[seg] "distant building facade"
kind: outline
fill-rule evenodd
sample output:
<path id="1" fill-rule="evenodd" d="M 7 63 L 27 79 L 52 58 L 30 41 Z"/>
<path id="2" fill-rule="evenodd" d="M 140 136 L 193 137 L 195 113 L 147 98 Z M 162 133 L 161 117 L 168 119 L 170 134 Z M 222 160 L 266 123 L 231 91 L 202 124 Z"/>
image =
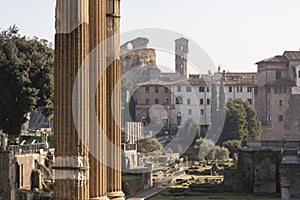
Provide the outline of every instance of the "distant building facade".
<path id="1" fill-rule="evenodd" d="M 280 140 L 284 139 L 284 120 L 285 112 L 289 105 L 289 100 L 292 94 L 299 94 L 300 78 L 300 51 L 286 51 L 283 55 L 279 55 L 257 62 L 257 88 L 255 94 L 255 109 L 257 113 L 258 118 L 262 123 L 263 132 L 262 137 L 263 140 Z"/>
<path id="2" fill-rule="evenodd" d="M 215 74 L 210 76 L 208 75 L 204 75 L 200 76 L 190 75 L 190 79 L 171 83 L 172 91 L 172 101 L 171 103 L 175 105 L 177 117 L 177 125 L 182 126 L 188 118 L 193 117 L 196 121 L 200 129 L 203 130 L 207 129 L 210 124 L 211 120 L 211 87 L 215 79 L 218 79 L 218 76 L 222 75 L 224 85 L 224 89 L 226 100 L 231 99 L 240 99 L 243 101 L 249 101 L 252 105 L 254 102 L 254 89 L 256 85 L 256 73 L 225 73 L 223 70 L 223 73 L 218 72 Z M 217 89 L 220 87 L 217 85 Z"/>
<path id="3" fill-rule="evenodd" d="M 166 128 L 178 128 L 182 127 L 188 118 L 193 118 L 197 121 L 198 129 L 205 132 L 211 123 L 211 87 L 213 82 L 223 79 L 226 100 L 231 99 L 240 99 L 244 101 L 249 101 L 253 106 L 255 102 L 254 97 L 254 89 L 256 86 L 256 73 L 236 73 L 221 71 L 220 66 L 216 73 L 201 74 L 189 74 L 188 64 L 189 42 L 186 38 L 180 38 L 175 41 L 175 73 L 162 73 L 156 64 L 155 56 L 155 52 L 146 49 L 148 41 L 142 38 L 138 38 L 122 45 L 121 51 L 127 51 L 127 54 L 124 54 L 122 63 L 125 71 L 131 69 L 131 73 L 127 73 L 130 79 L 133 79 L 135 86 L 132 96 L 135 102 L 135 121 L 142 122 L 147 116 L 147 112 L 151 106 L 154 106 L 160 119 L 160 124 Z M 129 53 L 128 46 L 131 42 L 133 51 Z M 146 56 L 147 52 L 151 52 L 149 57 Z M 141 49 L 136 50 L 140 45 Z M 137 53 L 138 55 L 129 55 Z M 140 58 L 135 60 L 137 56 Z M 138 53 L 143 51 L 143 54 Z M 219 84 L 216 88 L 219 89 Z M 138 67 L 136 64 L 140 64 Z"/>

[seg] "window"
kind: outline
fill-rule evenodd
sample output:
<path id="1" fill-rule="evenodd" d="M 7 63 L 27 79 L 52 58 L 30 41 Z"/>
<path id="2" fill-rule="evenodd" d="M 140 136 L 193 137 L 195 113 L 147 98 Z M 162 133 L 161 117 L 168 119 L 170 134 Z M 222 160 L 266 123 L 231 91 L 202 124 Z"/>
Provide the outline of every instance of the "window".
<path id="1" fill-rule="evenodd" d="M 145 92 L 149 92 L 149 87 L 145 87 Z"/>
<path id="2" fill-rule="evenodd" d="M 167 93 L 169 92 L 168 88 L 165 87 L 164 89 L 166 94 Z"/>
<path id="3" fill-rule="evenodd" d="M 281 79 L 281 71 L 276 71 L 276 79 Z"/>
<path id="4" fill-rule="evenodd" d="M 247 87 L 247 92 L 252 92 L 252 87 Z"/>
<path id="5" fill-rule="evenodd" d="M 229 92 L 232 92 L 232 87 L 230 86 L 229 88 Z"/>
<path id="6" fill-rule="evenodd" d="M 236 87 L 237 91 L 238 93 L 239 91 L 239 87 Z"/>
<path id="7" fill-rule="evenodd" d="M 192 109 L 189 109 L 188 112 L 189 115 L 192 115 Z"/>
<path id="8" fill-rule="evenodd" d="M 183 55 L 180 55 L 180 59 L 183 60 Z"/>
<path id="9" fill-rule="evenodd" d="M 199 87 L 199 92 L 204 92 L 204 87 Z"/>
<path id="10" fill-rule="evenodd" d="M 201 109 L 201 115 L 204 115 L 204 109 Z"/>
<path id="11" fill-rule="evenodd" d="M 183 68 L 183 64 L 180 64 L 180 68 L 182 69 Z"/>
<path id="12" fill-rule="evenodd" d="M 150 103 L 149 99 L 145 99 L 145 104 L 147 105 L 151 104 Z"/>
<path id="13" fill-rule="evenodd" d="M 279 100 L 278 105 L 281 106 L 283 105 L 283 101 L 281 100 Z"/>
<path id="14" fill-rule="evenodd" d="M 159 87 L 155 87 L 155 92 L 158 93 L 159 91 Z"/>
<path id="15" fill-rule="evenodd" d="M 285 86 L 283 89 L 284 94 L 285 92 L 286 94 L 287 89 Z"/>
<path id="16" fill-rule="evenodd" d="M 270 125 L 271 125 L 272 120 L 270 115 L 268 115 L 267 118 L 267 124 Z"/>
<path id="17" fill-rule="evenodd" d="M 207 105 L 210 105 L 210 99 L 207 99 Z"/>
<path id="18" fill-rule="evenodd" d="M 210 92 L 210 88 L 208 86 L 207 88 L 207 92 Z"/>
<path id="19" fill-rule="evenodd" d="M 279 87 L 279 93 L 282 93 L 282 87 Z"/>
<path id="20" fill-rule="evenodd" d="M 252 99 L 247 99 L 247 100 L 252 106 Z"/>
<path id="21" fill-rule="evenodd" d="M 155 99 L 155 104 L 159 104 L 159 99 Z"/>
<path id="22" fill-rule="evenodd" d="M 298 72 L 298 78 L 300 78 L 300 69 Z"/>
<path id="23" fill-rule="evenodd" d="M 280 123 L 281 122 L 283 121 L 283 115 L 279 115 L 278 119 Z"/>
<path id="24" fill-rule="evenodd" d="M 278 87 L 275 87 L 275 93 L 278 93 Z"/>
<path id="25" fill-rule="evenodd" d="M 190 99 L 187 99 L 187 104 L 190 105 L 191 101 L 190 103 Z"/>
<path id="26" fill-rule="evenodd" d="M 176 104 L 182 104 L 183 102 L 183 98 L 181 97 L 176 97 Z"/>
<path id="27" fill-rule="evenodd" d="M 181 86 L 177 86 L 177 92 L 181 92 Z"/>
<path id="28" fill-rule="evenodd" d="M 167 105 L 169 104 L 169 99 L 167 98 L 164 99 L 164 104 Z"/>
<path id="29" fill-rule="evenodd" d="M 243 92 L 243 87 L 240 87 L 240 92 Z"/>
<path id="30" fill-rule="evenodd" d="M 189 86 L 187 86 L 186 90 L 187 92 L 191 92 L 191 87 Z"/>
<path id="31" fill-rule="evenodd" d="M 271 88 L 269 86 L 267 89 L 267 93 L 271 93 Z"/>
<path id="32" fill-rule="evenodd" d="M 178 112 L 177 115 L 177 126 L 180 126 L 181 124 L 181 112 Z"/>
<path id="33" fill-rule="evenodd" d="M 200 105 L 203 105 L 203 101 L 204 103 L 203 99 L 200 99 Z"/>

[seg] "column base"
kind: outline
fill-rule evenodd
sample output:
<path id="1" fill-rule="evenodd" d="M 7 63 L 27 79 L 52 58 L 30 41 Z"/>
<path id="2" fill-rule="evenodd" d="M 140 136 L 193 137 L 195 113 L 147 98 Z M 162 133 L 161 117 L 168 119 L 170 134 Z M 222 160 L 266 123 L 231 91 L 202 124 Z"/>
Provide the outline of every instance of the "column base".
<path id="1" fill-rule="evenodd" d="M 119 192 L 111 192 L 106 195 L 108 196 L 110 200 L 125 200 L 125 194 L 121 191 L 117 191 Z"/>
<path id="2" fill-rule="evenodd" d="M 110 199 L 106 196 L 104 197 L 99 197 L 91 198 L 88 200 L 108 200 Z"/>

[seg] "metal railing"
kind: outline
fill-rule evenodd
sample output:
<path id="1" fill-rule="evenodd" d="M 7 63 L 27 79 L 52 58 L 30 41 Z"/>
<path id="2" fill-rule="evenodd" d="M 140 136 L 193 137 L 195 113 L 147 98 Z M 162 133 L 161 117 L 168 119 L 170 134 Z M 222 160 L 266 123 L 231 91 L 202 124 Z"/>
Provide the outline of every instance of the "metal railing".
<path id="1" fill-rule="evenodd" d="M 35 144 L 21 145 L 10 145 L 7 149 L 13 153 L 13 155 L 18 155 L 35 154 L 39 154 L 41 149 L 45 151 L 47 150 L 47 145 L 44 143 L 39 143 Z"/>

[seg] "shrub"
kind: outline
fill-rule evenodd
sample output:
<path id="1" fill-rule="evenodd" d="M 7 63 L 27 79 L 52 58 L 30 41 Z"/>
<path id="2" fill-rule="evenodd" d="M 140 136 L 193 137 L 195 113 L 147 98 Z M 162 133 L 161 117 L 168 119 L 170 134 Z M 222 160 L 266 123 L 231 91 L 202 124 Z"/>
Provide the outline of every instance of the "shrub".
<path id="1" fill-rule="evenodd" d="M 238 150 L 241 146 L 241 141 L 239 140 L 227 140 L 229 141 L 225 141 L 223 144 L 224 147 L 228 149 L 230 153 L 229 155 L 232 159 L 234 155 L 234 154 L 238 152 Z"/>

